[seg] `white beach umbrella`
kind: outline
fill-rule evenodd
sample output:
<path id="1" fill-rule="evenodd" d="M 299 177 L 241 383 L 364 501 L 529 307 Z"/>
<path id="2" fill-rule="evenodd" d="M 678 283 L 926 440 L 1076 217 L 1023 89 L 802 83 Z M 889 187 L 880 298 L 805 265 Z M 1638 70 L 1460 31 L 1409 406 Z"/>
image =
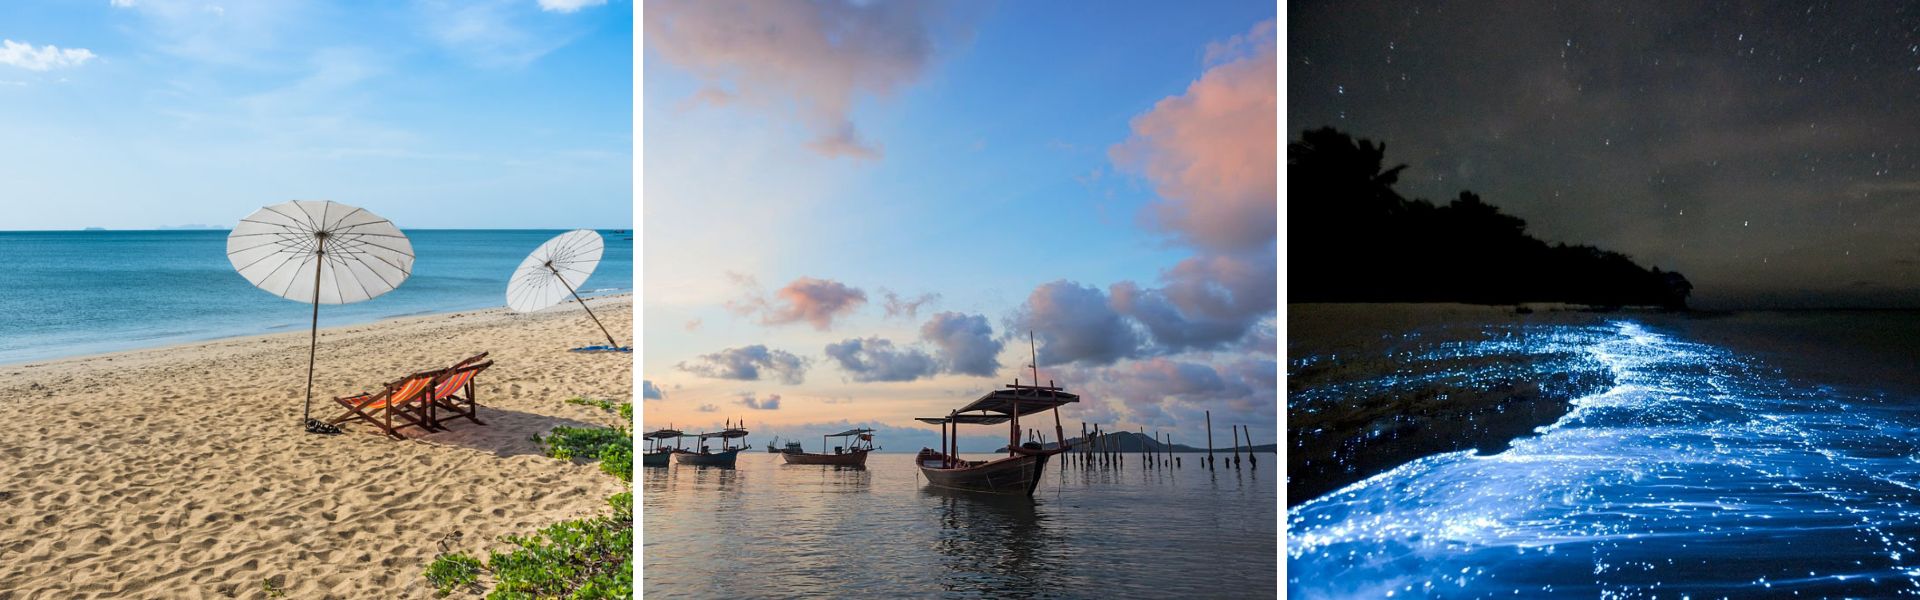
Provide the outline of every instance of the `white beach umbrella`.
<path id="1" fill-rule="evenodd" d="M 600 234 L 592 230 L 580 229 L 564 233 L 546 242 L 534 250 L 514 271 L 506 289 L 507 304 L 513 311 L 526 313 L 537 311 L 558 304 L 570 296 L 577 301 L 606 336 L 611 347 L 620 347 L 577 294 L 577 290 L 591 275 L 603 254 L 604 243 Z"/>
<path id="2" fill-rule="evenodd" d="M 303 410 L 303 424 L 310 433 L 335 433 L 338 429 L 311 418 L 310 410 L 314 361 L 317 354 L 317 321 L 319 305 L 352 303 L 367 300 L 395 289 L 410 276 L 415 257 L 409 239 L 390 222 L 363 209 L 329 201 L 291 201 L 262 208 L 240 221 L 228 236 L 227 253 L 234 268 L 253 285 L 282 298 L 313 304 L 306 406 Z"/>

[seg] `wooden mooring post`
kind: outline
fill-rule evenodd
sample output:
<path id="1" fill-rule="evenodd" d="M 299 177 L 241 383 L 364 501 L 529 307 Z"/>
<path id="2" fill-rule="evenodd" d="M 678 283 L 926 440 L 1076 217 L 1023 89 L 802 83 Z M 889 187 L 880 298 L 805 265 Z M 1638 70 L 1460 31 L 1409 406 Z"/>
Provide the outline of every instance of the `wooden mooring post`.
<path id="1" fill-rule="evenodd" d="M 1143 427 L 1141 432 L 1137 433 L 1137 437 L 1133 438 L 1140 446 L 1138 450 L 1141 468 L 1145 469 L 1149 467 L 1148 461 L 1145 458 L 1146 446 L 1143 439 L 1144 438 Z"/>
<path id="2" fill-rule="evenodd" d="M 1210 470 L 1214 469 L 1214 463 L 1213 452 L 1214 442 L 1211 434 L 1210 411 L 1206 411 L 1207 450 L 1207 456 L 1205 459 L 1205 463 Z"/>
<path id="3" fill-rule="evenodd" d="M 1230 433 L 1233 439 L 1234 451 L 1234 455 L 1232 459 L 1232 464 L 1236 469 L 1240 467 L 1239 446 L 1239 434 L 1237 425 L 1230 425 L 1232 429 Z"/>
<path id="4" fill-rule="evenodd" d="M 1250 428 L 1242 425 L 1241 429 L 1246 440 L 1248 450 L 1246 454 L 1252 470 L 1257 470 L 1257 459 L 1254 454 L 1253 449 L 1253 443 L 1250 434 Z"/>

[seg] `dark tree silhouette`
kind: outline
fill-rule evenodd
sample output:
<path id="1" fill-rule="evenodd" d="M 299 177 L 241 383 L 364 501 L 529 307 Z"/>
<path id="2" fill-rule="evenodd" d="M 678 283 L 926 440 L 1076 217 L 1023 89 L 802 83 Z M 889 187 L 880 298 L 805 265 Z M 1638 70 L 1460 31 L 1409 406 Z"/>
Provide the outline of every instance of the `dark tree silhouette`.
<path id="1" fill-rule="evenodd" d="M 1445 205 L 1403 197 L 1393 189 L 1405 165 L 1386 167 L 1385 145 L 1351 137 L 1330 127 L 1304 131 L 1299 140 L 1289 144 L 1289 278 L 1293 302 L 1462 302 L 1488 304 L 1531 302 L 1564 302 L 1605 306 L 1654 305 L 1683 310 L 1693 286 L 1679 273 L 1640 267 L 1625 255 L 1582 245 L 1550 244 L 1525 234 L 1526 221 L 1501 211 L 1467 190 Z"/>

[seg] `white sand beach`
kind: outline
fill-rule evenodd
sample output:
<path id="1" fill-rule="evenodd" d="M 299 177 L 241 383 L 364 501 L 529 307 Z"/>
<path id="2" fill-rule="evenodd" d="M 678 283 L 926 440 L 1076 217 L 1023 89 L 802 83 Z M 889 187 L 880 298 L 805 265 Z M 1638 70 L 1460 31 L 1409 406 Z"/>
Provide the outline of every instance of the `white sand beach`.
<path id="1" fill-rule="evenodd" d="M 394 440 L 363 424 L 349 425 L 342 436 L 311 435 L 299 429 L 308 347 L 307 331 L 0 367 L 0 600 L 42 598 L 267 598 L 269 582 L 290 598 L 431 598 L 422 570 L 443 548 L 476 554 L 506 548 L 499 535 L 528 534 L 557 521 L 609 512 L 605 500 L 628 486 L 593 466 L 544 457 L 531 437 L 557 426 L 610 426 L 621 422 L 617 414 L 564 401 L 576 395 L 630 402 L 632 355 L 570 353 L 568 348 L 605 342 L 597 328 L 571 303 L 528 316 L 500 309 L 426 316 L 322 330 L 314 385 L 316 418 L 340 414 L 332 397 L 377 390 L 382 383 L 416 371 L 442 367 L 484 350 L 497 363 L 476 381 L 484 427 L 461 419 L 447 431 Z M 631 296 L 591 299 L 596 313 L 617 336 L 632 330 Z"/>

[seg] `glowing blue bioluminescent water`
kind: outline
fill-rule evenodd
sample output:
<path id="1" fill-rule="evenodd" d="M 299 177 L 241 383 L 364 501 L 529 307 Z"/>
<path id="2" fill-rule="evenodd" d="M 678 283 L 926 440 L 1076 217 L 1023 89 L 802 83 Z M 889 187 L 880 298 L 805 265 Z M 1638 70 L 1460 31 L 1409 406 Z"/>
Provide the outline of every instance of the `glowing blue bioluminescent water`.
<path id="1" fill-rule="evenodd" d="M 1764 365 L 1720 349 L 1668 337 L 1631 321 L 1615 321 L 1611 335 L 1591 336 L 1586 351 L 1613 373 L 1611 388 L 1575 400 L 1568 415 L 1497 454 L 1481 456 L 1468 450 L 1425 457 L 1301 504 L 1288 511 L 1288 590 L 1294 598 L 1385 597 L 1619 597 L 1708 598 L 1798 594 L 1802 597 L 1920 595 L 1920 415 L 1915 407 L 1851 397 L 1788 380 Z"/>

